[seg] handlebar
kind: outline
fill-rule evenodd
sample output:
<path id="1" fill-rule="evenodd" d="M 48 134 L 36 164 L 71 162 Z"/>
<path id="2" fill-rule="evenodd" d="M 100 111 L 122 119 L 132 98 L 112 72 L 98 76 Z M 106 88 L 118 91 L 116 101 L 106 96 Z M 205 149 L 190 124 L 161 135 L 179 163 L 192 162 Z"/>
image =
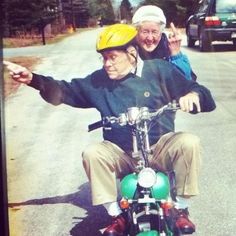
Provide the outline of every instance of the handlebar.
<path id="1" fill-rule="evenodd" d="M 111 116 L 109 117 L 103 117 L 102 120 L 96 122 L 89 125 L 88 126 L 88 132 L 92 131 L 99 128 L 103 127 L 107 129 L 110 129 L 109 125 L 113 123 L 118 123 L 117 120 L 118 122 L 118 118 Z"/>
<path id="2" fill-rule="evenodd" d="M 99 128 L 103 127 L 106 129 L 111 129 L 110 125 L 114 123 L 116 123 L 122 126 L 129 124 L 129 125 L 133 125 L 145 120 L 151 120 L 155 117 L 157 117 L 164 113 L 166 111 L 176 111 L 181 108 L 180 107 L 176 102 L 172 102 L 165 105 L 159 109 L 153 112 L 150 111 L 149 108 L 145 107 L 140 107 L 142 108 L 136 107 L 132 107 L 128 108 L 126 113 L 122 113 L 117 117 L 111 116 L 103 117 L 102 120 L 96 122 L 91 124 L 87 127 L 89 132 Z"/>

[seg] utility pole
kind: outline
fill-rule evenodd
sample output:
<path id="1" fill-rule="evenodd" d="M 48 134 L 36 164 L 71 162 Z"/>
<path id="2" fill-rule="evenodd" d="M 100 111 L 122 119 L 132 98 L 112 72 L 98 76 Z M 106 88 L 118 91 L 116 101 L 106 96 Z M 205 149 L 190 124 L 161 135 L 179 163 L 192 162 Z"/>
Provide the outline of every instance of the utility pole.
<path id="1" fill-rule="evenodd" d="M 71 0 L 70 5 L 71 3 L 71 11 L 72 23 L 73 31 L 75 32 L 76 31 L 75 16 L 74 7 L 73 0 Z"/>
<path id="2" fill-rule="evenodd" d="M 61 31 L 65 29 L 65 22 L 63 14 L 62 0 L 57 0 L 57 5 L 58 9 L 57 10 L 58 18 L 59 22 L 58 22 L 60 26 L 60 29 Z"/>
<path id="3" fill-rule="evenodd" d="M 41 32 L 42 40 L 43 45 L 46 45 L 46 41 L 44 27 L 45 29 L 45 23 L 43 17 L 40 17 L 40 28 Z"/>

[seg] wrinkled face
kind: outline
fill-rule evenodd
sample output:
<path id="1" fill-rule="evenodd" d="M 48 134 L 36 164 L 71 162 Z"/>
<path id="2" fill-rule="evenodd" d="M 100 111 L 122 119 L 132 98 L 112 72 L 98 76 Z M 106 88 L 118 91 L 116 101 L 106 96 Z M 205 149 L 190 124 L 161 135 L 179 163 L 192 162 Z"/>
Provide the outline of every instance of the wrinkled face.
<path id="1" fill-rule="evenodd" d="M 137 41 L 140 47 L 142 47 L 145 51 L 150 52 L 152 52 L 158 45 L 160 41 L 162 32 L 161 25 L 155 22 L 147 21 L 143 22 L 138 26 L 138 30 Z"/>
<path id="2" fill-rule="evenodd" d="M 127 52 L 119 50 L 113 50 L 109 51 L 106 51 L 102 53 L 102 56 L 104 67 L 110 79 L 117 80 L 121 79 L 129 73 L 133 67 L 132 60 L 128 54 Z"/>

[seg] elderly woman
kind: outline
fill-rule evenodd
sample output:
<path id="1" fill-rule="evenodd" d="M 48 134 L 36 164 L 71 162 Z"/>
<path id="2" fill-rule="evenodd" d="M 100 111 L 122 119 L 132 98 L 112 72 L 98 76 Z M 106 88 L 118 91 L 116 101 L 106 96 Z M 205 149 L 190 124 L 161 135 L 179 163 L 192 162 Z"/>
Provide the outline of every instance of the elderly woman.
<path id="1" fill-rule="evenodd" d="M 132 20 L 132 24 L 137 28 L 138 34 L 136 38 L 139 46 L 139 54 L 143 60 L 160 58 L 168 61 L 175 65 L 185 76 L 186 79 L 191 80 L 191 79 L 196 80 L 196 76 L 193 72 L 191 68 L 190 63 L 186 55 L 183 54 L 180 49 L 181 43 L 181 35 L 176 29 L 173 23 L 170 24 L 172 31 L 167 38 L 166 34 L 164 32 L 166 25 L 166 18 L 163 12 L 159 7 L 152 5 L 148 5 L 140 7 L 133 16 Z"/>

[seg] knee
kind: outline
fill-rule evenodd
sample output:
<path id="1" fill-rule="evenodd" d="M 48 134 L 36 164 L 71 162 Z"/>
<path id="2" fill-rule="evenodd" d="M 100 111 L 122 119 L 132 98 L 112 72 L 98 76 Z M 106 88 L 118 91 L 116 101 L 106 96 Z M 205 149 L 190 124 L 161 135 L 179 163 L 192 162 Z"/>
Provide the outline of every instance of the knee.
<path id="1" fill-rule="evenodd" d="M 96 145 L 91 145 L 86 148 L 83 152 L 82 154 L 83 162 L 87 162 L 96 161 L 94 160 L 98 159 L 98 149 L 99 151 L 98 145 L 94 144 Z"/>
<path id="2" fill-rule="evenodd" d="M 196 169 L 199 169 L 201 162 L 201 155 L 200 138 L 195 135 L 187 133 L 182 133 L 181 145 L 180 154 L 180 159 L 182 159 L 184 161 L 185 165 L 189 167 L 191 166 Z"/>
<path id="3" fill-rule="evenodd" d="M 180 139 L 179 139 L 181 143 L 181 146 L 183 150 L 192 150 L 197 148 L 198 150 L 200 147 L 200 140 L 198 136 L 188 133 L 180 133 Z"/>
<path id="4" fill-rule="evenodd" d="M 192 134 L 186 133 L 181 133 L 179 137 L 179 146 L 177 154 L 172 160 L 173 169 L 175 170 L 178 181 L 182 178 L 186 178 L 187 174 L 189 176 L 196 176 L 198 175 L 201 164 L 200 140 L 197 136 Z"/>

